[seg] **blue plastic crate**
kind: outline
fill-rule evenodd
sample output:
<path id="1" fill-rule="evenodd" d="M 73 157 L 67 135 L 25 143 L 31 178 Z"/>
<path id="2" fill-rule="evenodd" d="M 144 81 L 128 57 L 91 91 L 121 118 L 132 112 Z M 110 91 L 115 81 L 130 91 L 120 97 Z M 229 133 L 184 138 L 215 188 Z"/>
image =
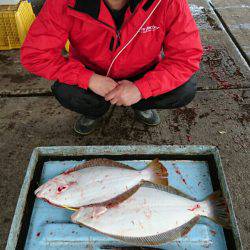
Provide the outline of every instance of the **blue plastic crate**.
<path id="1" fill-rule="evenodd" d="M 27 189 L 25 198 L 19 200 L 9 239 L 7 248 L 12 249 L 22 247 L 28 250 L 39 249 L 58 249 L 62 250 L 79 249 L 119 249 L 129 247 L 126 244 L 72 223 L 69 218 L 72 212 L 61 208 L 54 207 L 41 200 L 34 198 L 33 192 L 34 188 L 66 170 L 90 158 L 101 156 L 111 157 L 138 169 L 142 169 L 149 162 L 148 158 L 153 158 L 156 154 L 169 172 L 169 184 L 178 189 L 198 199 L 203 199 L 213 192 L 216 185 L 220 185 L 228 202 L 234 231 L 231 234 L 234 238 L 232 246 L 232 237 L 230 237 L 230 232 L 226 234 L 222 227 L 208 219 L 202 218 L 199 223 L 185 236 L 174 241 L 154 248 L 167 249 L 189 249 L 196 250 L 205 248 L 216 250 L 222 250 L 234 247 L 240 248 L 240 240 L 236 223 L 222 169 L 219 169 L 208 161 L 204 155 L 204 149 L 206 149 L 207 159 L 217 151 L 212 147 L 208 148 L 200 147 L 189 147 L 181 148 L 171 147 L 171 152 L 169 147 L 162 148 L 156 147 L 138 146 L 135 151 L 132 147 L 114 147 L 94 147 L 94 150 L 89 147 L 76 147 L 70 148 L 66 147 L 58 148 L 46 148 L 38 149 L 33 155 L 28 170 L 24 185 L 31 184 Z M 67 157 L 74 158 L 78 160 L 67 160 Z M 19 204 L 23 211 L 23 215 L 18 208 Z M 217 171 L 212 170 L 212 177 L 210 170 L 215 167 Z M 33 196 L 34 207 L 30 201 Z M 219 177 L 214 181 L 216 172 Z M 22 225 L 21 221 L 25 221 L 26 225 Z M 18 229 L 22 234 L 16 234 Z M 48 156 L 56 158 L 51 160 Z M 198 159 L 192 159 L 197 155 Z M 220 164 L 219 158 L 216 164 Z M 12 239 L 15 239 L 15 246 Z M 150 149 L 148 152 L 144 149 Z M 33 183 L 38 181 L 39 178 L 39 183 Z M 127 160 L 132 157 L 133 159 Z"/>

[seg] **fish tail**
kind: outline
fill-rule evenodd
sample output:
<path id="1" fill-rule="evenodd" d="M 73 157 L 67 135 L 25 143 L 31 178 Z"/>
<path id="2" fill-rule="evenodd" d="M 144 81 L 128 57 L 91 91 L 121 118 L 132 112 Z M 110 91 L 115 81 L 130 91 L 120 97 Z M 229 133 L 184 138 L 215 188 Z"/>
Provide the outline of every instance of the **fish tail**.
<path id="1" fill-rule="evenodd" d="M 168 174 L 167 170 L 159 161 L 159 159 L 154 159 L 154 160 L 150 162 L 146 168 L 144 170 L 147 174 L 146 182 L 147 181 L 148 181 L 152 182 L 156 184 L 165 185 L 163 186 L 168 186 Z"/>
<path id="2" fill-rule="evenodd" d="M 216 191 L 207 197 L 204 201 L 207 204 L 208 208 L 208 212 L 206 216 L 207 217 L 211 219 L 215 222 L 219 224 L 225 228 L 231 228 L 230 223 L 230 216 L 228 208 L 225 200 L 223 196 L 221 191 Z"/>

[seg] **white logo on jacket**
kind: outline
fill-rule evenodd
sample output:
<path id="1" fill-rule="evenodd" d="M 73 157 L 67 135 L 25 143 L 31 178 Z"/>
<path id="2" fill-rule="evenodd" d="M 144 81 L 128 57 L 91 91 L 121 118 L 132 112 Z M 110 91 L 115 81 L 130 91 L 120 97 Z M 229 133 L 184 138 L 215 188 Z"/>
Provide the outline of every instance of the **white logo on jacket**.
<path id="1" fill-rule="evenodd" d="M 159 27 L 154 25 L 152 26 L 148 26 L 144 28 L 141 28 L 140 33 L 145 33 L 157 30 L 161 27 Z"/>

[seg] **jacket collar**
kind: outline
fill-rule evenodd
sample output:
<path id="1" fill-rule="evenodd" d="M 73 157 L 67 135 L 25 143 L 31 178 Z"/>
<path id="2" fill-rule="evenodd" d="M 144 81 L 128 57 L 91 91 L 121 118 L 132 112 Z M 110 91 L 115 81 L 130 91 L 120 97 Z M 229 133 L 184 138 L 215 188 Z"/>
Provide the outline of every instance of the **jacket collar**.
<path id="1" fill-rule="evenodd" d="M 91 16 L 96 19 L 98 19 L 100 11 L 101 1 L 103 0 L 75 0 L 75 5 L 74 3 L 73 9 L 80 12 L 85 13 Z M 129 4 L 131 13 L 133 13 L 138 4 L 143 0 L 129 0 Z"/>

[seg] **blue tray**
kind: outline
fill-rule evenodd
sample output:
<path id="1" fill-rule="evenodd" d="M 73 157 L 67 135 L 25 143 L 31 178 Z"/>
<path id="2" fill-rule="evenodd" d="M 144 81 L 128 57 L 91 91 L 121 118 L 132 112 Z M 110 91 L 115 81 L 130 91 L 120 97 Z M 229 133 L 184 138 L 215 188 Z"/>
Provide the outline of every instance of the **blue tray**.
<path id="1" fill-rule="evenodd" d="M 153 158 L 155 150 L 152 147 L 149 154 L 144 153 L 140 155 L 131 157 L 137 159 L 127 160 L 128 155 L 124 156 L 110 153 L 108 150 L 109 155 L 105 154 L 103 150 L 99 150 L 99 154 L 89 154 L 81 157 L 79 153 L 69 157 L 77 160 L 67 160 L 67 153 L 59 154 L 50 154 L 51 159 L 47 156 L 41 160 L 37 159 L 31 164 L 36 165 L 32 172 L 33 179 L 36 183 L 31 184 L 25 200 L 22 201 L 25 212 L 22 216 L 22 221 L 26 221 L 26 225 L 20 225 L 22 233 L 16 237 L 16 246 L 18 250 L 21 245 L 25 250 L 42 249 L 58 249 L 62 250 L 79 249 L 132 249 L 126 244 L 72 223 L 70 219 L 72 212 L 61 208 L 54 207 L 41 200 L 35 198 L 33 194 L 34 189 L 39 185 L 68 169 L 88 159 L 104 154 L 104 156 L 111 158 L 125 158 L 125 160 L 118 160 L 137 169 L 142 169 L 151 160 L 143 160 L 140 158 Z M 193 154 L 182 154 L 182 158 L 176 150 L 176 160 L 174 155 L 165 156 L 160 157 L 163 164 L 167 169 L 169 173 L 169 183 L 174 187 L 200 200 L 211 194 L 218 185 L 218 180 L 214 180 L 214 170 L 211 177 L 211 167 L 209 161 L 201 158 L 202 153 L 195 159 L 187 159 Z M 216 250 L 220 250 L 236 248 L 237 243 L 240 247 L 239 234 L 233 236 L 237 240 L 232 243 L 232 238 L 229 237 L 230 233 L 227 232 L 220 226 L 208 219 L 202 218 L 198 224 L 185 236 L 175 241 L 153 248 L 168 249 L 191 249 L 196 250 L 204 248 Z M 12 228 L 9 238 L 7 247 L 13 247 L 13 243 L 9 241 L 13 235 Z M 233 219 L 234 230 L 237 229 L 234 214 L 230 214 Z M 222 183 L 222 189 L 226 188 L 225 183 Z M 112 150 L 117 150 L 117 147 L 113 147 Z M 131 151 L 131 155 L 135 153 L 135 151 Z M 168 160 L 163 158 L 173 158 Z M 20 211 L 15 212 L 20 214 Z M 226 197 L 228 200 L 228 193 Z"/>

